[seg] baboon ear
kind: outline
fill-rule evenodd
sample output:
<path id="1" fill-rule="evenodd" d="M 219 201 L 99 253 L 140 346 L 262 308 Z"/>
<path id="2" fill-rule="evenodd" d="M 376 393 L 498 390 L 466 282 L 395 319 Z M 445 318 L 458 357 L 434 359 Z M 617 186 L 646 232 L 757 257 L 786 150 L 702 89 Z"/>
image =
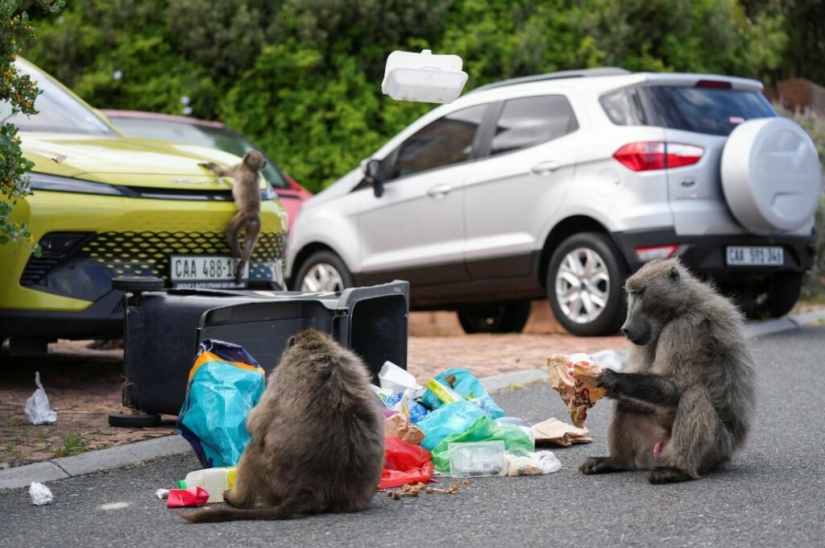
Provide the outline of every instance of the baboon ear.
<path id="1" fill-rule="evenodd" d="M 296 335 L 295 337 L 294 335 L 290 337 L 287 342 L 287 348 L 290 348 L 296 344 L 297 340 Z"/>
<path id="2" fill-rule="evenodd" d="M 668 275 L 671 281 L 675 282 L 679 282 L 680 276 L 678 269 L 674 266 L 672 266 L 670 270 Z"/>

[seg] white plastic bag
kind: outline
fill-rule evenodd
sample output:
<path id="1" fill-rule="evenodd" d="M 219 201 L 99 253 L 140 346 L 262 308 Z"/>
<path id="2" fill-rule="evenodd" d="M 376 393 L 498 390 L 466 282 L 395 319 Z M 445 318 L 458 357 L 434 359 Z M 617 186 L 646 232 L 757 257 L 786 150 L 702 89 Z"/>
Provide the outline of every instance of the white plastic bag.
<path id="1" fill-rule="evenodd" d="M 390 361 L 386 361 L 379 372 L 378 376 L 381 389 L 390 390 L 394 394 L 401 393 L 408 389 L 416 391 L 422 388 L 413 375 Z"/>
<path id="2" fill-rule="evenodd" d="M 522 476 L 548 474 L 558 471 L 562 465 L 555 455 L 550 451 L 531 452 L 526 455 L 514 455 L 509 453 L 505 454 L 508 476 Z"/>
<path id="3" fill-rule="evenodd" d="M 31 482 L 29 492 L 33 505 L 39 506 L 48 504 L 52 502 L 53 496 L 49 488 L 42 484 L 37 482 Z"/>
<path id="4" fill-rule="evenodd" d="M 611 369 L 618 372 L 621 372 L 623 368 L 623 364 L 620 355 L 616 352 L 612 350 L 604 350 L 595 353 L 590 356 L 595 363 L 602 369 Z"/>
<path id="5" fill-rule="evenodd" d="M 48 398 L 44 390 L 40 380 L 39 372 L 35 373 L 35 382 L 38 388 L 35 391 L 27 400 L 25 404 L 25 412 L 32 424 L 37 425 L 46 423 L 48 424 L 55 423 L 57 419 L 57 413 L 50 409 Z"/>

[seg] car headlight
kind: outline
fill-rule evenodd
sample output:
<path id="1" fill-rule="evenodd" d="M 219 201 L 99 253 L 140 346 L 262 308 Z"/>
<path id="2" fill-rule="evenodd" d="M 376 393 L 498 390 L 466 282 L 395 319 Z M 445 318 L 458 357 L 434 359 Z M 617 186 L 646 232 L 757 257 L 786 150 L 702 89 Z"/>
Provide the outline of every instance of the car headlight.
<path id="1" fill-rule="evenodd" d="M 101 195 L 128 196 L 132 194 L 122 187 L 106 184 L 64 177 L 49 175 L 41 173 L 30 173 L 30 189 L 51 191 Z"/>

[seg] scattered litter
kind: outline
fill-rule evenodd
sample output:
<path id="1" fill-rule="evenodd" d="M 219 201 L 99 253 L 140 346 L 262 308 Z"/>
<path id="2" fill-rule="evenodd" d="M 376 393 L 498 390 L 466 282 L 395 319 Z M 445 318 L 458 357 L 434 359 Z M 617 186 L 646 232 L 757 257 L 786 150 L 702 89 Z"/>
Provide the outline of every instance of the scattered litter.
<path id="1" fill-rule="evenodd" d="M 105 504 L 99 506 L 98 509 L 106 511 L 113 510 L 117 510 L 122 509 L 128 507 L 132 503 L 126 502 L 117 502 L 113 503 L 109 503 Z"/>
<path id="2" fill-rule="evenodd" d="M 535 436 L 535 442 L 537 446 L 548 445 L 567 447 L 575 443 L 591 443 L 593 440 L 588 429 L 583 427 L 579 428 L 555 418 L 550 418 L 542 422 L 532 426 L 532 430 Z"/>
<path id="3" fill-rule="evenodd" d="M 156 497 L 161 500 L 165 499 L 167 498 L 169 494 L 169 490 L 167 489 L 157 489 L 155 493 Z"/>
<path id="4" fill-rule="evenodd" d="M 188 489 L 197 487 L 205 489 L 209 494 L 208 503 L 216 503 L 224 501 L 223 496 L 224 492 L 234 487 L 237 472 L 236 467 L 215 467 L 189 472 L 184 479 L 177 482 L 177 489 Z"/>
<path id="5" fill-rule="evenodd" d="M 562 400 L 567 404 L 569 414 L 574 425 L 581 428 L 587 417 L 587 410 L 593 406 L 595 402 L 603 397 L 606 391 L 596 386 L 597 378 L 602 370 L 585 354 L 578 353 L 569 356 L 558 354 L 550 356 L 547 364 L 552 388 L 560 393 Z"/>
<path id="6" fill-rule="evenodd" d="M 506 469 L 505 450 L 505 445 L 503 441 L 491 441 L 488 442 L 450 443 L 448 447 L 449 465 L 449 473 L 452 477 L 483 476 L 503 475 Z"/>
<path id="7" fill-rule="evenodd" d="M 57 413 L 50 409 L 48 398 L 42 385 L 40 379 L 39 371 L 35 373 L 35 382 L 38 388 L 35 391 L 26 401 L 25 406 L 25 412 L 30 422 L 35 425 L 56 423 L 57 417 Z"/>
<path id="8" fill-rule="evenodd" d="M 386 419 L 384 424 L 385 436 L 390 437 L 398 438 L 405 442 L 418 445 L 423 440 L 424 436 L 424 432 L 403 415 L 401 414 L 396 414 Z"/>
<path id="9" fill-rule="evenodd" d="M 43 505 L 50 504 L 53 500 L 53 496 L 49 488 L 42 484 L 37 482 L 32 482 L 30 486 L 29 492 L 33 505 L 41 506 Z"/>
<path id="10" fill-rule="evenodd" d="M 180 507 L 200 507 L 204 506 L 209 498 L 209 493 L 204 489 L 200 487 L 183 489 L 173 489 L 168 492 L 167 508 Z"/>
<path id="11" fill-rule="evenodd" d="M 452 368 L 437 375 L 427 383 L 428 390 L 422 395 L 422 402 L 431 409 L 435 410 L 445 404 L 460 401 L 468 401 L 476 405 L 484 411 L 490 418 L 496 419 L 507 415 L 496 403 L 486 390 L 482 382 L 468 370 L 463 368 Z"/>
<path id="12" fill-rule="evenodd" d="M 506 451 L 513 454 L 524 455 L 535 450 L 535 444 L 531 436 L 526 433 L 518 426 L 511 424 L 500 424 L 483 414 L 480 418 L 462 432 L 450 434 L 439 443 L 432 451 L 432 457 L 435 468 L 440 472 L 445 473 L 450 472 L 450 461 L 449 450 L 451 444 L 471 442 L 503 442 Z M 503 474 L 504 464 L 502 460 L 501 465 Z M 446 405 L 443 409 L 450 407 Z"/>
<path id="13" fill-rule="evenodd" d="M 385 442 L 385 456 L 381 479 L 377 489 L 386 489 L 412 483 L 427 482 L 432 477 L 434 468 L 430 452 L 417 445 L 411 444 L 394 437 L 386 437 Z"/>
<path id="14" fill-rule="evenodd" d="M 388 390 L 394 394 L 401 393 L 408 389 L 416 391 L 422 388 L 412 374 L 393 363 L 386 360 L 378 374 L 380 387 L 385 390 Z"/>
<path id="15" fill-rule="evenodd" d="M 460 489 L 459 485 L 455 484 L 450 485 L 450 487 L 445 489 L 431 487 L 419 482 L 414 484 L 407 484 L 398 490 L 388 492 L 388 496 L 394 500 L 399 500 L 406 497 L 417 497 L 423 492 L 427 494 L 445 494 L 452 495 L 458 493 Z"/>
<path id="16" fill-rule="evenodd" d="M 553 473 L 561 469 L 561 463 L 555 455 L 549 451 L 542 451 L 531 453 L 525 456 L 521 456 L 506 454 L 507 476 L 516 476 L 539 475 Z"/>

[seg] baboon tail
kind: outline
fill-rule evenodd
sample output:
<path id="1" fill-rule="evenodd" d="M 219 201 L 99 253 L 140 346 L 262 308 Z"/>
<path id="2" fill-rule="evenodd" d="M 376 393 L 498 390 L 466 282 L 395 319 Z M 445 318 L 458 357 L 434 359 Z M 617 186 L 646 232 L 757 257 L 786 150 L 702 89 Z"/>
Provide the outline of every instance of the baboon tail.
<path id="1" fill-rule="evenodd" d="M 283 520 L 298 517 L 298 514 L 284 505 L 273 507 L 249 509 L 235 509 L 229 508 L 211 509 L 203 510 L 191 513 L 178 513 L 180 517 L 192 523 L 208 523 L 247 520 Z"/>

